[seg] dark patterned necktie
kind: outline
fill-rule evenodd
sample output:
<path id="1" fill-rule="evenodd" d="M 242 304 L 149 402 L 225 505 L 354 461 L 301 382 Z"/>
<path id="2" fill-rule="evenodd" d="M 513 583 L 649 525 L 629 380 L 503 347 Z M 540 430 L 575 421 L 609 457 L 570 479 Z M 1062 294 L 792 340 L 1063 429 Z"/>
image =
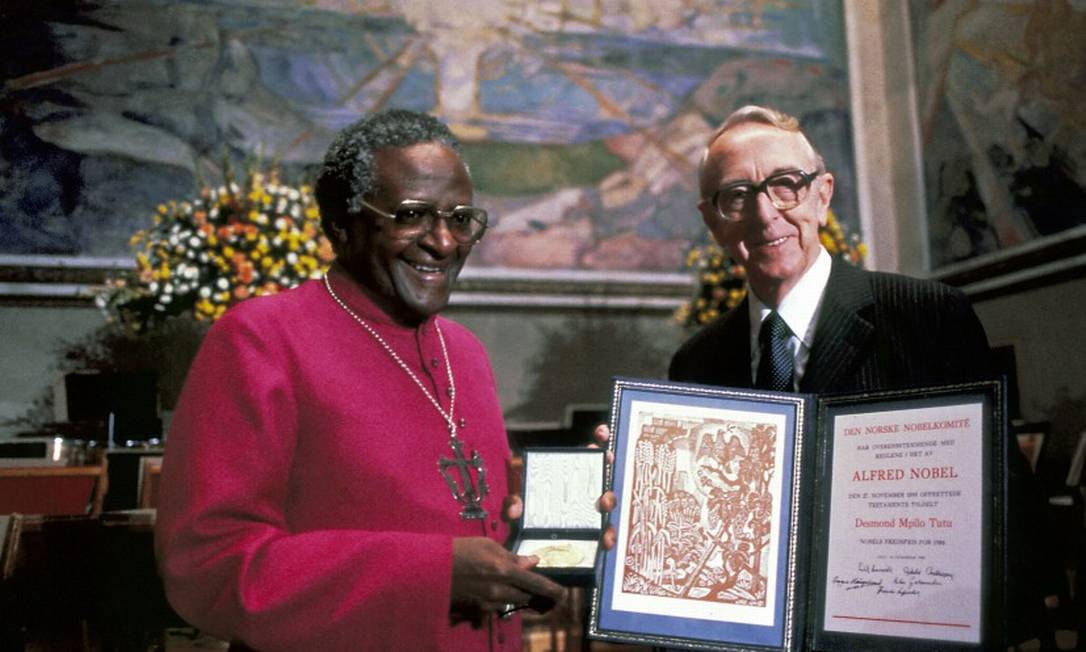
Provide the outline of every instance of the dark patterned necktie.
<path id="1" fill-rule="evenodd" d="M 776 311 L 771 311 L 762 324 L 759 332 L 760 356 L 755 387 L 759 389 L 793 392 L 793 357 L 787 345 L 791 332 L 787 325 Z"/>

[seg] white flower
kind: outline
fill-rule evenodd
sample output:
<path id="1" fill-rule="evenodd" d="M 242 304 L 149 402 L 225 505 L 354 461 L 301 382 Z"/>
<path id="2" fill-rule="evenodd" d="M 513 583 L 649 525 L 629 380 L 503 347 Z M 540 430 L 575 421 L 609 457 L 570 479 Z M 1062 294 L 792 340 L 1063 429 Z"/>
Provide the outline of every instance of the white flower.
<path id="1" fill-rule="evenodd" d="M 167 304 L 171 303 L 172 299 L 172 296 L 167 294 L 159 298 L 160 303 L 164 305 Z"/>
<path id="2" fill-rule="evenodd" d="M 293 265 L 298 262 L 298 258 L 297 254 L 293 252 L 289 252 L 286 257 L 286 260 L 289 265 Z"/>
<path id="3" fill-rule="evenodd" d="M 199 247 L 201 243 L 200 238 L 195 236 L 190 237 L 188 242 L 191 247 Z"/>
<path id="4" fill-rule="evenodd" d="M 203 286 L 198 290 L 198 294 L 201 298 L 208 299 L 211 295 L 211 290 L 208 286 Z"/>
<path id="5" fill-rule="evenodd" d="M 162 286 L 162 291 L 163 295 L 169 295 L 174 291 L 174 287 L 171 283 L 167 283 Z"/>
<path id="6" fill-rule="evenodd" d="M 225 290 L 229 289 L 229 281 L 223 277 L 219 277 L 216 282 L 216 286 L 221 290 Z"/>
<path id="7" fill-rule="evenodd" d="M 159 289 L 159 284 L 155 281 L 151 281 L 148 286 L 149 291 L 154 294 L 157 294 Z"/>

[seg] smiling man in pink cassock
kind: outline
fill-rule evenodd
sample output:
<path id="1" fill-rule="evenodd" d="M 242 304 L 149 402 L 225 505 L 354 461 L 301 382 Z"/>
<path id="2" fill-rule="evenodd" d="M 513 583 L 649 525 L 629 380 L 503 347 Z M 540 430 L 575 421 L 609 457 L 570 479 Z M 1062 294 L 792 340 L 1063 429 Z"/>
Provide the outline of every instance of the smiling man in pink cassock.
<path id="1" fill-rule="evenodd" d="M 519 607 L 546 608 L 561 596 L 561 587 L 531 570 L 537 558 L 515 556 L 502 547 L 520 504 L 507 495 L 510 453 L 492 371 L 481 343 L 464 327 L 437 315 L 447 304 L 453 282 L 487 224 L 487 212 L 473 206 L 473 187 L 455 136 L 435 118 L 413 112 L 392 109 L 358 122 L 339 135 L 326 156 L 316 187 L 323 225 L 338 255 L 327 275 L 280 294 L 248 300 L 231 309 L 211 329 L 191 369 L 172 421 L 164 462 L 155 546 L 170 602 L 187 621 L 246 650 L 521 650 Z"/>

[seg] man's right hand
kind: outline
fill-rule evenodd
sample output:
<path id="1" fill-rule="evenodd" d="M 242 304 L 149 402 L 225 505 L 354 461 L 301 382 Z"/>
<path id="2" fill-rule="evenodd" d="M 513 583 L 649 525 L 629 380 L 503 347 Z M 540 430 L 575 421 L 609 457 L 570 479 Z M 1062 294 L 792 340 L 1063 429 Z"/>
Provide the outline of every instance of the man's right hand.
<path id="1" fill-rule="evenodd" d="M 453 544 L 451 602 L 453 612 L 463 613 L 480 612 L 501 612 L 512 606 L 516 608 L 530 607 L 538 611 L 547 611 L 565 594 L 562 586 L 531 570 L 540 561 L 536 556 L 523 557 L 515 555 L 493 540 L 484 537 L 454 538 Z"/>
<path id="2" fill-rule="evenodd" d="M 610 430 L 606 424 L 600 424 L 593 430 L 594 443 L 589 445 L 593 447 L 607 448 L 610 437 Z M 605 515 L 615 508 L 617 500 L 616 496 L 612 491 L 608 490 L 601 495 L 597 502 L 597 509 Z M 617 535 L 613 526 L 609 525 L 601 538 L 601 544 L 604 550 L 610 550 L 614 548 L 617 539 Z M 606 463 L 609 465 L 614 463 L 614 455 L 609 449 L 606 454 Z"/>

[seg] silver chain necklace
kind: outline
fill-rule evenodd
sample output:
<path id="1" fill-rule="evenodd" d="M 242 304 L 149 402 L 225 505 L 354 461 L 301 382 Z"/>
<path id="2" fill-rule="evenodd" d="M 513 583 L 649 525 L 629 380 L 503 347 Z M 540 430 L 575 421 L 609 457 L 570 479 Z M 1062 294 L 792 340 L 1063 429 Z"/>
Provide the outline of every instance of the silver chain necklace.
<path id="1" fill-rule="evenodd" d="M 334 291 L 326 273 L 323 277 L 324 284 L 332 299 L 350 316 L 369 333 L 415 383 L 446 422 L 451 438 L 457 438 L 457 430 L 453 415 L 455 409 L 456 389 L 446 345 L 439 325 L 435 319 L 434 323 L 443 355 L 449 383 L 450 406 L 448 412 L 443 409 L 433 394 L 431 394 L 418 377 L 388 343 L 373 327 L 350 308 Z"/>
<path id="2" fill-rule="evenodd" d="M 450 437 L 450 446 L 453 451 L 453 459 L 439 457 L 438 462 L 439 471 L 446 481 L 454 498 L 463 508 L 459 516 L 465 520 L 486 519 L 487 513 L 481 504 L 488 491 L 485 468 L 479 452 L 474 450 L 471 458 L 466 458 L 463 453 L 454 417 L 456 390 L 451 364 L 443 334 L 436 318 L 434 324 L 442 351 L 449 384 L 450 407 L 447 413 L 435 397 L 388 343 L 373 327 L 350 308 L 333 290 L 327 272 L 323 276 L 324 286 L 332 299 L 351 317 L 371 335 L 418 387 L 446 422 Z M 458 485 L 449 470 L 451 466 L 457 470 L 463 489 Z M 475 470 L 476 476 L 474 482 L 470 472 L 471 468 Z"/>

